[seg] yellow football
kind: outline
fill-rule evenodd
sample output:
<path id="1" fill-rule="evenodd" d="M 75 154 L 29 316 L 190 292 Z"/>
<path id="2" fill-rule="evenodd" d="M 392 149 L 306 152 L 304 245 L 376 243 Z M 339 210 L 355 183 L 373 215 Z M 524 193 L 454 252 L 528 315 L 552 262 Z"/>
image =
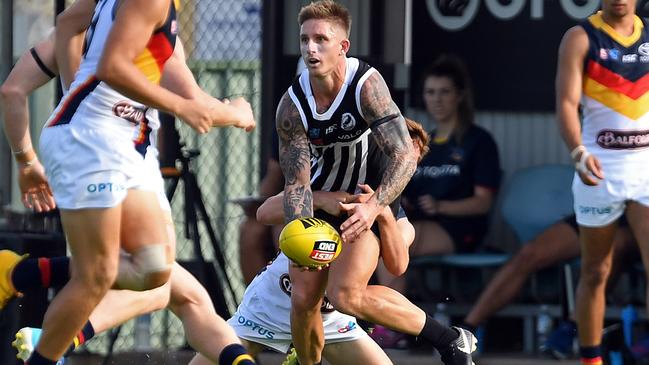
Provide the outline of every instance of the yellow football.
<path id="1" fill-rule="evenodd" d="M 342 245 L 342 240 L 337 230 L 324 220 L 316 218 L 299 218 L 288 223 L 283 229 L 279 238 L 279 246 L 282 252 L 294 262 L 299 265 L 313 268 L 325 265 L 331 262 L 338 256 L 341 251 Z"/>

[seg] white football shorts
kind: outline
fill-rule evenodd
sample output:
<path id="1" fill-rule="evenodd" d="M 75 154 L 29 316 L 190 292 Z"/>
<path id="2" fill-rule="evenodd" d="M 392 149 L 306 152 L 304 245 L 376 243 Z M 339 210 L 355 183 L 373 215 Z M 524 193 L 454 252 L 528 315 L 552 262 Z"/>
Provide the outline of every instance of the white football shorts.
<path id="1" fill-rule="evenodd" d="M 288 353 L 292 342 L 291 335 L 290 323 L 283 323 L 273 322 L 269 320 L 272 316 L 272 308 L 268 308 L 268 316 L 258 316 L 252 313 L 247 312 L 244 302 L 239 307 L 237 311 L 227 322 L 234 330 L 238 337 L 256 343 L 260 344 L 277 351 L 281 353 Z M 323 321 L 325 344 L 329 344 L 341 342 L 353 341 L 368 335 L 357 323 L 355 318 L 339 312 L 335 311 L 323 315 Z"/>
<path id="2" fill-rule="evenodd" d="M 137 131 L 135 127 L 128 127 L 98 129 L 82 126 L 76 127 L 73 123 L 43 128 L 40 139 L 40 153 L 57 205 L 63 209 L 104 208 L 117 206 L 126 196 L 127 190 L 135 188 L 156 192 L 163 208 L 169 211 L 169 204 L 164 197 L 164 185 L 158 166 L 157 151 L 150 145 L 145 158 L 134 147 L 133 136 Z"/>
<path id="3" fill-rule="evenodd" d="M 602 227 L 610 224 L 619 218 L 625 211 L 627 201 L 634 201 L 643 205 L 649 207 L 649 176 L 645 178 L 638 177 L 624 180 L 612 178 L 608 175 L 595 186 L 587 186 L 582 182 L 576 172 L 573 181 L 572 188 L 574 199 L 574 208 L 578 224 L 587 227 Z"/>

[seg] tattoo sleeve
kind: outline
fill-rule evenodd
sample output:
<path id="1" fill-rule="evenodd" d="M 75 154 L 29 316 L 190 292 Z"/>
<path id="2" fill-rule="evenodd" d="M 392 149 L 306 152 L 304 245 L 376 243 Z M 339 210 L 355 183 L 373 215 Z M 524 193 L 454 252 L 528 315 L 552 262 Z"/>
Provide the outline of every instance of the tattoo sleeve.
<path id="1" fill-rule="evenodd" d="M 284 195 L 284 211 L 285 221 L 289 222 L 296 218 L 313 216 L 313 196 L 310 184 L 310 155 L 309 142 L 298 111 L 287 93 L 282 98 L 277 109 L 276 120 L 276 127 L 279 139 L 279 161 L 285 178 Z"/>
<path id="2" fill-rule="evenodd" d="M 389 160 L 388 166 L 384 173 L 380 184 L 374 193 L 379 204 L 384 206 L 390 204 L 404 189 L 416 169 L 416 158 L 413 145 L 405 121 L 400 111 L 393 101 L 384 80 L 378 72 L 374 72 L 365 82 L 361 91 L 361 105 L 362 113 L 372 129 L 372 133 L 377 143 Z"/>

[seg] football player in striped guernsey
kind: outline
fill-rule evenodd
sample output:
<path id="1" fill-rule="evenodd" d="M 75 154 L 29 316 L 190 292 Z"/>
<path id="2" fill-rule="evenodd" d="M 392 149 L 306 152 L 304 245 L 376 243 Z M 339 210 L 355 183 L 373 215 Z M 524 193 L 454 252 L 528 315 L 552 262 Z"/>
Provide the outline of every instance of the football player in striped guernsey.
<path id="1" fill-rule="evenodd" d="M 292 337 L 301 365 L 319 364 L 324 341 L 320 308 L 325 289 L 334 307 L 343 313 L 405 333 L 430 339 L 441 354 L 445 364 L 462 365 L 472 364 L 471 353 L 475 348 L 475 339 L 470 332 L 441 325 L 398 292 L 383 286 L 367 285 L 378 261 L 379 242 L 371 229 L 379 212 L 395 200 L 408 182 L 416 167 L 416 155 L 403 117 L 391 97 L 386 84 L 379 72 L 361 60 L 348 57 L 351 18 L 346 8 L 333 1 L 326 0 L 312 3 L 302 8 L 298 16 L 300 27 L 300 48 L 306 67 L 283 96 L 277 109 L 276 126 L 280 141 L 280 163 L 285 177 L 284 200 L 284 214 L 286 223 L 297 218 L 314 216 L 313 191 L 346 191 L 352 195 L 359 184 L 368 184 L 376 191 L 366 202 L 350 206 L 347 219 L 315 212 L 315 216 L 339 227 L 346 245 L 341 254 L 326 270 L 306 271 L 291 266 L 292 295 L 291 322 Z M 374 173 L 367 168 L 367 151 L 371 137 L 386 154 L 387 166 L 375 185 L 368 182 Z"/>

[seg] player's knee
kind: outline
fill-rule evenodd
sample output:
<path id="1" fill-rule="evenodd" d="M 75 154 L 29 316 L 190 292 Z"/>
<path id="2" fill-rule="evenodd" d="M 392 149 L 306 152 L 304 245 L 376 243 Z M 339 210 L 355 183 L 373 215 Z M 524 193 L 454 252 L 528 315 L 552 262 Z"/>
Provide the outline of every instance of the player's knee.
<path id="1" fill-rule="evenodd" d="M 116 280 L 118 268 L 117 264 L 108 260 L 97 260 L 93 265 L 86 267 L 73 267 L 72 272 L 71 281 L 77 285 L 83 287 L 84 293 L 87 296 L 91 298 L 102 298 L 111 287 Z"/>
<path id="2" fill-rule="evenodd" d="M 361 310 L 363 298 L 363 291 L 350 288 L 333 288 L 331 289 L 327 288 L 327 296 L 331 302 L 331 304 L 339 311 L 351 315 L 357 315 Z"/>
<path id="3" fill-rule="evenodd" d="M 163 309 L 167 307 L 170 303 L 171 289 L 170 291 L 171 286 L 169 282 L 168 282 L 163 285 L 151 290 L 147 293 L 147 297 L 150 302 L 152 306 L 152 311 Z"/>
<path id="4" fill-rule="evenodd" d="M 146 245 L 135 252 L 129 257 L 123 255 L 120 259 L 120 266 L 116 282 L 116 286 L 121 289 L 126 289 L 142 291 L 157 288 L 165 284 L 169 279 L 171 272 L 171 265 L 168 261 L 166 251 L 166 245 L 162 244 Z"/>
<path id="5" fill-rule="evenodd" d="M 512 264 L 520 271 L 530 272 L 535 271 L 540 268 L 541 262 L 539 257 L 539 253 L 535 247 L 532 244 L 523 246 L 513 259 Z"/>
<path id="6" fill-rule="evenodd" d="M 580 276 L 580 282 L 587 286 L 592 288 L 596 287 L 605 286 L 610 270 L 610 264 L 606 263 L 602 263 L 598 265 L 582 265 Z"/>
<path id="7" fill-rule="evenodd" d="M 181 308 L 189 305 L 197 307 L 213 308 L 211 300 L 207 291 L 201 284 L 197 282 L 195 283 L 188 283 L 183 286 L 182 290 L 175 290 L 171 292 L 170 305 L 174 308 Z"/>

